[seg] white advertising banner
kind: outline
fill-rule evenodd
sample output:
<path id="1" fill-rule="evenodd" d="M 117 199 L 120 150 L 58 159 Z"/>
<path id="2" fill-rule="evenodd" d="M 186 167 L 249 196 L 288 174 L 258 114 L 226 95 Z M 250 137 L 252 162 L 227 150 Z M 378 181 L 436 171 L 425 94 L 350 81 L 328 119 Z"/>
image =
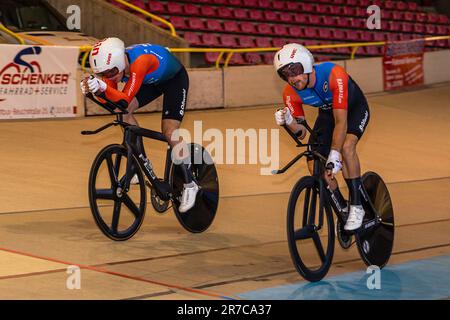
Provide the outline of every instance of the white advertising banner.
<path id="1" fill-rule="evenodd" d="M 38 46 L 8 45 L 0 45 L 0 119 L 40 118 L 71 117 L 76 116 L 77 95 L 76 91 L 79 87 L 76 82 L 78 55 L 79 51 L 77 47 Z"/>

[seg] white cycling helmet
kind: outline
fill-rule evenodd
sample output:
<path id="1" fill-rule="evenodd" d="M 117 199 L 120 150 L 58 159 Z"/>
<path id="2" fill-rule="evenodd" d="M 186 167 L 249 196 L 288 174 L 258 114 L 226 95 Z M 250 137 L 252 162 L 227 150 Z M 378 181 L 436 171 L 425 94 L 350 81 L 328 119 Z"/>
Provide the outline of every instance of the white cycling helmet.
<path id="1" fill-rule="evenodd" d="M 302 45 L 295 43 L 285 44 L 275 55 L 274 58 L 274 65 L 275 69 L 279 75 L 283 80 L 287 81 L 286 77 L 280 72 L 284 67 L 298 63 L 300 63 L 303 68 L 303 73 L 307 74 L 312 73 L 313 69 L 314 60 L 313 56 L 309 50 Z"/>
<path id="2" fill-rule="evenodd" d="M 126 65 L 125 60 L 125 46 L 123 41 L 118 38 L 111 37 L 102 40 L 96 43 L 93 47 L 90 53 L 89 61 L 91 68 L 94 73 L 99 74 L 112 69 L 117 68 L 120 73 L 124 70 Z"/>

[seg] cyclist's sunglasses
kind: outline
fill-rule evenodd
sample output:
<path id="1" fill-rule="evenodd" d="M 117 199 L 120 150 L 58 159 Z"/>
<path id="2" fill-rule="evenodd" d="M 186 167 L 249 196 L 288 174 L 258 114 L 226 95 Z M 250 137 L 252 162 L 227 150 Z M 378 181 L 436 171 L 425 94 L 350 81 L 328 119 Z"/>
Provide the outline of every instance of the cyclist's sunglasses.
<path id="1" fill-rule="evenodd" d="M 119 73 L 119 71 L 117 67 L 115 67 L 111 69 L 97 74 L 99 76 L 103 78 L 111 78 L 115 76 Z"/>
<path id="2" fill-rule="evenodd" d="M 286 80 L 290 77 L 294 77 L 300 75 L 304 73 L 304 69 L 301 63 L 290 63 L 279 70 L 280 75 Z"/>

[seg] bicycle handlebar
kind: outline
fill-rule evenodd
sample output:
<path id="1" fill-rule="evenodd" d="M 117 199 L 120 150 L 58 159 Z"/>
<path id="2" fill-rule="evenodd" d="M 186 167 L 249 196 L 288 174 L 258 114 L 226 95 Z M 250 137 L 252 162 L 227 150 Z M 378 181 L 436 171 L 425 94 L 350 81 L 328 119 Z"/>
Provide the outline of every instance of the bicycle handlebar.
<path id="1" fill-rule="evenodd" d="M 107 102 L 107 104 L 105 104 L 97 100 L 91 92 L 89 92 L 86 96 L 87 98 L 108 111 L 113 115 L 128 114 L 128 110 L 122 106 L 112 101 L 106 97 L 107 96 L 103 94 L 99 97 Z M 113 110 L 117 109 L 121 110 L 121 112 L 117 112 Z"/>

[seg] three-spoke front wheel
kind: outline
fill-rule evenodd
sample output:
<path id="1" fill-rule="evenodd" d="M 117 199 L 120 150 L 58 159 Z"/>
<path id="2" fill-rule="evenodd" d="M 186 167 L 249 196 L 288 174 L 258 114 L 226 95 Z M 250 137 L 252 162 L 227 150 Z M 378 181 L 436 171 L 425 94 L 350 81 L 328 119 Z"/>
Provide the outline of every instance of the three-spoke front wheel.
<path id="1" fill-rule="evenodd" d="M 287 234 L 289 247 L 292 260 L 297 270 L 302 277 L 309 281 L 319 281 L 326 275 L 331 265 L 334 251 L 334 225 L 332 212 L 328 201 L 324 192 L 321 199 L 319 180 L 311 176 L 307 176 L 300 179 L 294 187 L 289 200 L 287 216 Z"/>
<path id="2" fill-rule="evenodd" d="M 92 214 L 97 225 L 103 233 L 109 238 L 117 241 L 121 241 L 129 239 L 139 230 L 144 218 L 146 206 L 146 193 L 144 177 L 135 158 L 127 159 L 127 149 L 122 145 L 114 144 L 107 146 L 100 151 L 96 157 L 91 168 L 89 179 L 89 199 Z M 130 185 L 129 190 L 125 190 L 125 174 L 128 161 L 132 161 L 133 170 L 132 175 L 137 174 L 139 182 L 136 184 Z"/>

